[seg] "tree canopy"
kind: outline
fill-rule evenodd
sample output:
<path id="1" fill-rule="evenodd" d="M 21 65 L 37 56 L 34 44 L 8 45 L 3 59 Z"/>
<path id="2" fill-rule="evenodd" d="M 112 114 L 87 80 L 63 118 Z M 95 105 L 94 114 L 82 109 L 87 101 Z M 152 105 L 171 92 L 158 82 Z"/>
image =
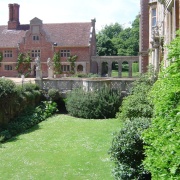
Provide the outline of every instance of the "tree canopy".
<path id="1" fill-rule="evenodd" d="M 136 16 L 136 18 L 133 22 L 131 27 L 126 28 L 122 28 L 124 27 L 118 23 L 107 25 L 97 34 L 97 54 L 100 56 L 110 56 L 114 55 L 115 56 L 117 55 L 122 56 L 137 55 L 139 51 L 139 16 Z"/>

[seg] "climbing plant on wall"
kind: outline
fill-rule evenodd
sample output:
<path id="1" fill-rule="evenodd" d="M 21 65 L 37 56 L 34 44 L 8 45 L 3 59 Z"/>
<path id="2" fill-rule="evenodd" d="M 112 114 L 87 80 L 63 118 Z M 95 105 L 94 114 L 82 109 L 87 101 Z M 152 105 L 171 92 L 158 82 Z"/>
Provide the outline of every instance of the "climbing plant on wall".
<path id="1" fill-rule="evenodd" d="M 16 69 L 18 71 L 19 75 L 23 75 L 21 74 L 25 75 L 25 77 L 29 76 L 29 75 L 31 72 L 31 64 L 32 60 L 29 53 L 23 54 L 25 53 L 19 53 L 18 55 Z"/>
<path id="2" fill-rule="evenodd" d="M 67 61 L 71 63 L 70 66 L 71 64 L 71 73 L 74 74 L 75 72 L 75 63 L 78 57 L 79 56 L 76 55 L 68 57 Z"/>
<path id="3" fill-rule="evenodd" d="M 60 57 L 60 53 L 59 52 L 55 52 L 53 57 L 54 67 L 54 73 L 57 74 L 61 74 L 61 66 Z"/>
<path id="4" fill-rule="evenodd" d="M 1 67 L 1 63 L 3 59 L 3 54 L 4 53 L 0 52 L 0 65 Z"/>

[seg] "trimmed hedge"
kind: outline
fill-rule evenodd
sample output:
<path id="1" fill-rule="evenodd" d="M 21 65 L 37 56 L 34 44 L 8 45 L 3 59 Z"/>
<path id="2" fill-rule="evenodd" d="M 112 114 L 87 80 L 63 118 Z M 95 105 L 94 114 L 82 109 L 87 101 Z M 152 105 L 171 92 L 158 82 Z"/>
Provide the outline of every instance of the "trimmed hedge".
<path id="1" fill-rule="evenodd" d="M 92 91 L 85 92 L 83 89 L 75 89 L 71 91 L 71 92 L 67 94 L 66 103 L 66 108 L 69 114 L 73 116 L 82 118 L 91 119 L 96 119 L 113 118 L 118 110 L 119 107 L 121 103 L 120 96 L 121 95 L 120 91 L 114 90 L 112 90 L 107 87 L 101 87 L 100 89 Z"/>

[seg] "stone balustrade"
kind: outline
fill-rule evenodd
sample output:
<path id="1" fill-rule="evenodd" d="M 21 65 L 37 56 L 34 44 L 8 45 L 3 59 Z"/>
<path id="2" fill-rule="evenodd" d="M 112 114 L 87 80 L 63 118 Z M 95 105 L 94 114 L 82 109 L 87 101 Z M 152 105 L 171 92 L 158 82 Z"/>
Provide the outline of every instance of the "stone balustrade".
<path id="1" fill-rule="evenodd" d="M 50 79 L 36 79 L 35 82 L 39 85 L 41 89 L 47 92 L 50 89 L 55 88 L 53 89 L 58 89 L 61 93 L 65 95 L 68 91 L 70 91 L 75 88 L 82 88 L 86 91 L 92 91 L 98 88 L 103 87 L 103 85 L 105 85 L 113 89 L 118 89 L 122 91 L 124 93 L 128 93 L 130 89 L 132 86 L 132 82 L 134 82 L 136 78 L 59 78 L 55 79 L 54 78 Z"/>

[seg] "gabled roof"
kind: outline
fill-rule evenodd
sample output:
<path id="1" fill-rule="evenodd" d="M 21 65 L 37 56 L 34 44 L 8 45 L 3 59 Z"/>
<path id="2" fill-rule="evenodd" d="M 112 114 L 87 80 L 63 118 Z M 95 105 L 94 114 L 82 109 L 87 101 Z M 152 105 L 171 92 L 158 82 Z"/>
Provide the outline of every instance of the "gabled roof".
<path id="1" fill-rule="evenodd" d="M 46 34 L 48 41 L 53 43 L 57 43 L 57 46 L 68 47 L 81 47 L 88 46 L 89 44 L 90 33 L 91 27 L 91 22 L 87 22 L 89 23 L 68 23 L 48 24 L 44 24 L 43 23 L 42 28 Z M 20 25 L 18 29 L 16 30 L 9 30 L 8 31 L 7 26 L 0 26 L 0 48 L 3 47 L 17 47 L 17 44 L 21 42 L 25 36 L 26 32 L 30 29 L 30 25 Z"/>
<path id="2" fill-rule="evenodd" d="M 54 43 L 54 42 L 57 43 L 57 46 L 70 47 L 84 46 L 88 46 L 89 44 L 90 33 L 91 27 L 91 23 L 64 23 L 62 24 L 45 24 L 44 23 L 43 28 L 48 37 L 50 41 Z"/>

